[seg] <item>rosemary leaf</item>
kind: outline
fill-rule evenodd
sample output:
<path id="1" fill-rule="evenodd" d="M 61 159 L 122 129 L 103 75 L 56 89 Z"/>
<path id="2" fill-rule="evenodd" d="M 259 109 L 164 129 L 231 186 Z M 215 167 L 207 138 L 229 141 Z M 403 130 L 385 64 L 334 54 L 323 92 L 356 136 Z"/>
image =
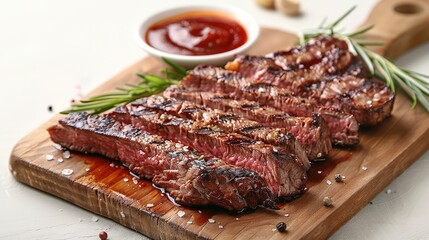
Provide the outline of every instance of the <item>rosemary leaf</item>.
<path id="1" fill-rule="evenodd" d="M 161 77 L 149 74 L 136 73 L 136 75 L 142 80 L 136 84 L 126 83 L 124 87 L 119 87 L 115 88 L 116 92 L 98 95 L 81 101 L 77 103 L 72 104 L 71 108 L 62 112 L 62 114 L 66 114 L 74 112 L 88 111 L 89 113 L 96 114 L 101 113 L 122 104 L 128 103 L 142 97 L 147 97 L 161 92 L 171 85 L 179 83 L 182 78 L 187 75 L 187 70 L 175 64 L 168 60 L 164 59 L 168 65 L 173 69 L 171 70 L 163 70 L 162 72 L 166 77 Z"/>
<path id="2" fill-rule="evenodd" d="M 380 45 L 380 42 L 368 41 L 363 38 L 364 34 L 374 27 L 373 25 L 362 28 L 348 34 L 338 30 L 335 28 L 355 9 L 355 5 L 339 18 L 333 22 L 325 26 L 325 19 L 319 26 L 317 29 L 306 31 L 300 35 L 300 40 L 301 44 L 305 44 L 312 39 L 321 36 L 330 36 L 345 40 L 357 56 L 361 58 L 363 62 L 369 70 L 372 75 L 385 81 L 388 87 L 390 87 L 394 93 L 396 85 L 398 85 L 404 90 L 406 94 L 410 96 L 413 102 L 413 107 L 419 102 L 429 113 L 429 76 L 424 74 L 414 72 L 397 66 L 387 59 L 366 48 L 368 46 Z"/>
<path id="3" fill-rule="evenodd" d="M 374 68 L 372 61 L 368 55 L 366 54 L 365 49 L 364 49 L 353 40 L 351 38 L 349 41 L 350 45 L 351 44 L 358 55 L 361 56 L 362 59 L 368 68 L 371 74 L 374 75 L 375 71 Z"/>
<path id="4" fill-rule="evenodd" d="M 362 34 L 368 31 L 374 27 L 374 25 L 370 25 L 362 29 L 356 31 L 349 34 L 346 34 L 346 36 L 351 37 L 351 38 Z"/>
<path id="5" fill-rule="evenodd" d="M 337 25 L 344 19 L 352 12 L 355 10 L 356 6 L 353 6 L 353 7 L 346 12 L 346 13 L 341 16 L 336 20 L 332 23 L 328 25 L 328 28 L 333 29 Z"/>

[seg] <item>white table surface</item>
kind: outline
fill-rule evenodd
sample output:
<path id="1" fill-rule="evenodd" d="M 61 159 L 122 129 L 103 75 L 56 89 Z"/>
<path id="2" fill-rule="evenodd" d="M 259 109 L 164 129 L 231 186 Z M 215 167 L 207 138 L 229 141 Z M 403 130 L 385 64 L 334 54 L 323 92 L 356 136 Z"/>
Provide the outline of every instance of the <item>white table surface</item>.
<path id="1" fill-rule="evenodd" d="M 145 17 L 159 10 L 176 5 L 193 3 L 214 2 L 207 0 L 182 1 L 174 0 L 161 0 L 97 1 L 77 0 L 70 1 L 46 0 L 31 1 L 16 0 L 12 1 L 0 1 L 0 98 L 1 102 L 0 153 L 0 239 L 97 239 L 98 233 L 104 230 L 109 234 L 109 239 L 143 239 L 143 235 L 59 199 L 16 182 L 8 170 L 9 155 L 16 142 L 55 114 L 47 110 L 50 104 L 56 113 L 67 107 L 71 99 L 81 94 L 85 94 L 146 55 L 136 44 L 133 37 L 136 25 Z M 368 205 L 333 235 L 331 239 L 429 239 L 429 151 L 423 156 L 374 199 L 372 205 Z M 362 23 L 375 1 L 371 0 L 336 1 L 322 0 L 302 0 L 303 15 L 296 18 L 286 17 L 277 12 L 261 9 L 252 0 L 217 0 L 218 3 L 236 5 L 251 13 L 262 26 L 269 26 L 294 32 L 317 26 L 324 16 L 338 16 L 353 5 L 358 5 L 357 11 L 344 22 L 352 29 Z M 424 73 L 429 74 L 429 44 L 425 44 L 397 59 L 399 65 Z M 385 193 L 389 189 L 390 194 Z"/>

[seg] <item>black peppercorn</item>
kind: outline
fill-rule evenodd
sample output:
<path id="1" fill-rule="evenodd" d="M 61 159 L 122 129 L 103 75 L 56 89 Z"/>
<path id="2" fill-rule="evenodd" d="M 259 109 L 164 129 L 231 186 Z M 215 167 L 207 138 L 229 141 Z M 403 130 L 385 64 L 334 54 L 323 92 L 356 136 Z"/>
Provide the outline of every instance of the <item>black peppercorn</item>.
<path id="1" fill-rule="evenodd" d="M 276 226 L 277 230 L 280 232 L 285 232 L 287 230 L 287 226 L 286 223 L 283 222 L 279 222 Z"/>
<path id="2" fill-rule="evenodd" d="M 343 177 L 339 174 L 335 174 L 334 177 L 336 182 L 342 182 L 343 181 Z"/>

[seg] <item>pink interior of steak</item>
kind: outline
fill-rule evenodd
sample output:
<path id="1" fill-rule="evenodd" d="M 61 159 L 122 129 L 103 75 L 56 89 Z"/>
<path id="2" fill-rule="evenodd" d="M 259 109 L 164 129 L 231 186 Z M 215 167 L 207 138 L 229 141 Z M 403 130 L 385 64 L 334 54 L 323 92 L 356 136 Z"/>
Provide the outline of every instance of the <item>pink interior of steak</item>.
<path id="1" fill-rule="evenodd" d="M 268 189 L 264 180 L 257 174 L 251 171 L 229 165 L 221 160 L 208 155 L 204 156 L 193 150 L 186 149 L 176 143 L 165 140 L 159 137 L 137 129 L 129 125 L 123 125 L 106 116 L 88 115 L 84 113 L 72 114 L 61 120 L 59 125 L 53 126 L 48 130 L 53 141 L 73 150 L 100 154 L 117 159 L 129 166 L 130 170 L 143 177 L 150 179 L 159 186 L 165 188 L 170 195 L 179 203 L 190 205 L 199 205 L 214 204 L 230 210 L 241 210 L 245 208 L 253 208 L 262 204 L 275 208 L 271 200 L 271 193 Z"/>
<path id="2" fill-rule="evenodd" d="M 196 149 L 204 153 L 208 153 L 236 166 L 242 167 L 253 170 L 265 178 L 270 189 L 278 199 L 287 198 L 300 194 L 303 191 L 306 180 L 306 171 L 308 167 L 301 162 L 296 161 L 296 157 L 287 153 L 283 153 L 280 149 L 262 142 L 251 139 L 239 134 L 233 133 L 227 133 L 218 127 L 206 124 L 202 122 L 195 122 L 191 120 L 179 118 L 165 113 L 155 113 L 141 106 L 135 108 L 132 103 L 119 108 L 111 114 L 116 119 L 132 124 L 137 127 L 150 132 L 158 134 L 167 139 L 178 142 Z"/>

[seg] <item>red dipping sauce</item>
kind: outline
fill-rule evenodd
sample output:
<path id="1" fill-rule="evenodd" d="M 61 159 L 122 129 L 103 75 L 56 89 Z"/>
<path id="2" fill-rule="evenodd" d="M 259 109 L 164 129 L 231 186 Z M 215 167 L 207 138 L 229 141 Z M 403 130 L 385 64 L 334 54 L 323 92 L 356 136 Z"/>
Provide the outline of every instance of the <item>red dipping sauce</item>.
<path id="1" fill-rule="evenodd" d="M 145 37 L 145 41 L 151 46 L 159 50 L 169 53 L 181 55 L 211 55 L 226 52 L 239 47 L 245 43 L 248 38 L 246 30 L 234 19 L 224 14 L 211 11 L 194 11 L 184 13 L 165 19 L 154 24 L 148 28 Z"/>

